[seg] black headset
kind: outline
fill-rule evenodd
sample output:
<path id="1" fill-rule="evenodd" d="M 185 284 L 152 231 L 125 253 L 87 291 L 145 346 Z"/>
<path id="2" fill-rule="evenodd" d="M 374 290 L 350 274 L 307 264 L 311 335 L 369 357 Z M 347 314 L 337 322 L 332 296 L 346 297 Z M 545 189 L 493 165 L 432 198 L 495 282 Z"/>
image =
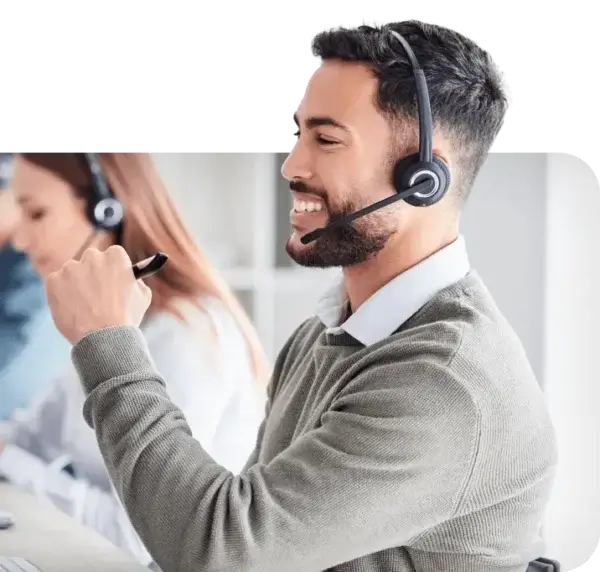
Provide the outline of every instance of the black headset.
<path id="1" fill-rule="evenodd" d="M 87 214 L 90 221 L 97 230 L 104 230 L 118 232 L 122 224 L 124 216 L 124 209 L 122 204 L 114 195 L 104 176 L 99 158 L 96 153 L 82 153 L 89 171 L 91 179 L 91 188 L 92 194 L 88 202 Z"/>
<path id="2" fill-rule="evenodd" d="M 419 134 L 419 152 L 396 161 L 392 175 L 392 183 L 397 193 L 348 215 L 344 216 L 332 223 L 307 233 L 300 238 L 304 245 L 312 242 L 336 227 L 348 225 L 355 220 L 400 200 L 404 200 L 413 207 L 427 207 L 440 201 L 446 194 L 450 186 L 450 171 L 444 160 L 433 154 L 433 122 L 427 86 L 424 73 L 407 41 L 396 31 L 388 29 L 390 33 L 401 45 L 407 55 L 414 76 L 417 103 Z"/>
<path id="3" fill-rule="evenodd" d="M 419 207 L 428 206 L 436 203 L 443 198 L 450 186 L 450 171 L 444 160 L 433 154 L 433 122 L 427 85 L 424 73 L 407 41 L 398 32 L 389 29 L 390 34 L 401 44 L 407 56 L 411 66 L 415 82 L 419 127 L 419 153 L 403 158 L 396 163 L 393 173 L 393 183 L 397 192 L 404 194 L 414 188 L 414 193 L 405 196 L 404 200 L 413 206 Z M 418 184 L 426 181 L 430 181 L 429 190 L 422 190 L 415 188 Z"/>

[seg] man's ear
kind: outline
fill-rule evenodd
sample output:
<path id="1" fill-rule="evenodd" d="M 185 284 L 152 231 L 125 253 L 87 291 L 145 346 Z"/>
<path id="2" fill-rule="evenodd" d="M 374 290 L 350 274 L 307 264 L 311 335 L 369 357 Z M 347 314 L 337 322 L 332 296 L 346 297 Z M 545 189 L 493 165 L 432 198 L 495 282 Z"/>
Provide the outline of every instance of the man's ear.
<path id="1" fill-rule="evenodd" d="M 446 139 L 438 135 L 436 137 L 434 134 L 433 145 L 433 154 L 439 158 L 443 160 L 450 170 L 452 168 L 451 159 L 450 146 Z"/>

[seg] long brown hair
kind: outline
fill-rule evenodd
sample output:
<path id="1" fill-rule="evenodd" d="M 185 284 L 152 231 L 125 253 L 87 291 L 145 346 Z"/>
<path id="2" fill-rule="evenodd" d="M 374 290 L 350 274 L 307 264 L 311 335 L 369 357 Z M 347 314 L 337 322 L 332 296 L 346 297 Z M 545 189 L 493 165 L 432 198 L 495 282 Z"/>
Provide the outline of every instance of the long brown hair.
<path id="1" fill-rule="evenodd" d="M 194 240 L 177 211 L 169 195 L 150 155 L 145 153 L 107 153 L 99 155 L 105 177 L 115 196 L 123 204 L 125 214 L 120 243 L 133 261 L 141 260 L 159 251 L 165 251 L 170 258 L 166 267 L 146 281 L 153 292 L 150 313 L 159 310 L 170 312 L 181 319 L 185 319 L 178 308 L 178 301 L 187 300 L 199 306 L 202 297 L 209 296 L 220 300 L 233 316 L 245 339 L 251 359 L 255 376 L 263 388 L 270 373 L 270 367 L 255 329 L 239 301 Z M 30 154 L 20 154 L 25 160 L 53 172 L 71 185 L 79 194 L 90 195 L 91 177 L 82 154 L 48 153 Z"/>

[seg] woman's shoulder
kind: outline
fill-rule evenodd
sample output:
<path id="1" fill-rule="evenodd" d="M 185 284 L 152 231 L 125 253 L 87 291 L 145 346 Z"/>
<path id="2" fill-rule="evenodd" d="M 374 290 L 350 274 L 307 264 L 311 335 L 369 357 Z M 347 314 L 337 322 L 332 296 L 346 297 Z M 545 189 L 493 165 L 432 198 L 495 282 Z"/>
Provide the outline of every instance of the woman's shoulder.
<path id="1" fill-rule="evenodd" d="M 154 313 L 142 324 L 142 330 L 147 340 L 160 339 L 164 341 L 165 337 L 176 338 L 180 341 L 190 340 L 196 342 L 200 341 L 211 343 L 217 342 L 222 336 L 226 336 L 228 345 L 233 342 L 232 338 L 243 337 L 233 316 L 222 301 L 214 297 L 205 296 L 196 300 L 178 300 L 175 306 L 177 312 L 162 310 Z"/>
<path id="2" fill-rule="evenodd" d="M 180 370 L 185 366 L 207 372 L 212 371 L 220 379 L 220 383 L 244 383 L 245 379 L 251 377 L 251 361 L 245 340 L 234 318 L 225 305 L 219 299 L 205 297 L 197 301 L 182 301 L 177 304 L 178 315 L 172 312 L 163 311 L 152 314 L 141 328 L 148 345 L 149 351 L 158 368 L 166 373 L 172 369 Z"/>

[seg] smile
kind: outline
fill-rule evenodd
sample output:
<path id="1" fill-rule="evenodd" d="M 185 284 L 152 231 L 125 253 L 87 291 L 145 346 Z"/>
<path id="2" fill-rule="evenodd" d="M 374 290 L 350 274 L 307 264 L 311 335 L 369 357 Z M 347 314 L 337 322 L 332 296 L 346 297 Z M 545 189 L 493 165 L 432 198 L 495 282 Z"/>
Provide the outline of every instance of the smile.
<path id="1" fill-rule="evenodd" d="M 293 203 L 293 207 L 294 211 L 299 213 L 306 212 L 318 212 L 323 209 L 323 205 L 321 202 L 313 201 L 307 201 L 294 199 Z"/>

